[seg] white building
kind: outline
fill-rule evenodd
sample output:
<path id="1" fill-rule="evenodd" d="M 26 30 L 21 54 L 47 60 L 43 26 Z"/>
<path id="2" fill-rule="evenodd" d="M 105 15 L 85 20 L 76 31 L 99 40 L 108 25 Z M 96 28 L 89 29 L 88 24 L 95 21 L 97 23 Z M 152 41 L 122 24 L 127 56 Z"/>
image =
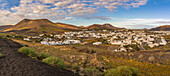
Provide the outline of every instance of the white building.
<path id="1" fill-rule="evenodd" d="M 48 41 L 49 45 L 57 45 L 55 41 L 49 41 L 49 43 Z"/>
<path id="2" fill-rule="evenodd" d="M 109 42 L 113 45 L 121 45 L 122 43 L 122 41 L 120 40 L 116 40 L 111 42 Z"/>
<path id="3" fill-rule="evenodd" d="M 49 45 L 48 41 L 41 41 L 41 44 Z"/>
<path id="4" fill-rule="evenodd" d="M 94 42 L 93 45 L 101 45 L 103 43 L 101 42 Z"/>
<path id="5" fill-rule="evenodd" d="M 32 41 L 28 38 L 24 38 L 23 40 L 28 41 Z"/>

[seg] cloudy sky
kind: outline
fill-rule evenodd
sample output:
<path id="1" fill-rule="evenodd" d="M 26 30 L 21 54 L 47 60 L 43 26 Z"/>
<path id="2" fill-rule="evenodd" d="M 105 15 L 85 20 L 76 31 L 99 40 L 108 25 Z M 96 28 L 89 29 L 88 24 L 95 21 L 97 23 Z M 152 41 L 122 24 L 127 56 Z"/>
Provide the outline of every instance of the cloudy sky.
<path id="1" fill-rule="evenodd" d="M 16 23 L 25 18 L 33 19 L 37 19 L 46 18 L 54 22 L 60 22 L 72 24 L 80 26 L 81 25 L 87 26 L 93 24 L 100 24 L 109 23 L 115 26 L 129 28 L 135 29 L 156 27 L 162 25 L 166 25 L 170 24 L 170 0 L 0 0 L 0 25 L 16 24 Z"/>

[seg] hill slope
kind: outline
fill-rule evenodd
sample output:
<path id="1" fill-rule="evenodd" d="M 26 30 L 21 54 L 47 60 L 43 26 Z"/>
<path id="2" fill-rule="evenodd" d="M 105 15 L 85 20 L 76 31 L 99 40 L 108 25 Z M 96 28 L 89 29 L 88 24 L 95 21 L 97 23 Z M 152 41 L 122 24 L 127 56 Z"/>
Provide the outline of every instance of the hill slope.
<path id="1" fill-rule="evenodd" d="M 70 30 L 68 29 L 75 30 L 80 30 L 82 28 L 74 25 L 73 25 L 62 23 L 58 22 L 54 24 L 56 24 L 56 25 L 65 29 Z"/>
<path id="2" fill-rule="evenodd" d="M 110 24 L 104 24 L 102 25 L 98 24 L 94 24 L 85 28 L 90 29 L 120 29 L 122 28 L 115 27 Z"/>
<path id="3" fill-rule="evenodd" d="M 21 21 L 14 26 L 8 29 L 4 30 L 6 32 L 14 32 L 18 34 L 23 34 L 21 33 L 32 35 L 36 35 L 42 33 L 57 33 L 70 30 L 80 30 L 80 28 L 76 26 L 72 25 L 55 23 L 52 22 L 47 19 L 37 19 L 33 20 L 29 19 L 25 19 Z"/>
<path id="4" fill-rule="evenodd" d="M 11 40 L 5 39 L 0 38 L 0 46 L 1 50 L 0 53 L 2 53 L 4 57 L 2 58 L 0 58 L 0 76 L 76 76 L 73 72 L 57 68 L 51 66 L 34 59 L 31 58 L 27 56 L 16 51 L 18 49 L 23 46 Z"/>
<path id="5" fill-rule="evenodd" d="M 5 26 L 0 26 L 0 32 L 4 32 L 3 31 L 8 29 L 14 26 L 10 25 L 3 25 Z"/>
<path id="6" fill-rule="evenodd" d="M 22 35 L 36 35 L 44 33 L 50 34 L 48 33 L 59 33 L 67 31 L 73 31 L 77 30 L 76 31 L 84 29 L 112 29 L 110 30 L 117 29 L 124 29 L 122 28 L 115 27 L 110 24 L 104 24 L 102 25 L 98 24 L 94 24 L 90 26 L 85 27 L 83 26 L 78 27 L 78 26 L 67 24 L 61 23 L 57 22 L 59 23 L 54 23 L 47 19 L 33 19 L 35 20 L 29 19 L 24 19 L 12 27 L 11 25 L 11 27 L 1 26 L 0 29 L 0 33 L 1 31 L 3 32 L 12 33 Z"/>
<path id="7" fill-rule="evenodd" d="M 162 26 L 150 29 L 150 31 L 170 31 L 170 25 L 164 25 Z"/>

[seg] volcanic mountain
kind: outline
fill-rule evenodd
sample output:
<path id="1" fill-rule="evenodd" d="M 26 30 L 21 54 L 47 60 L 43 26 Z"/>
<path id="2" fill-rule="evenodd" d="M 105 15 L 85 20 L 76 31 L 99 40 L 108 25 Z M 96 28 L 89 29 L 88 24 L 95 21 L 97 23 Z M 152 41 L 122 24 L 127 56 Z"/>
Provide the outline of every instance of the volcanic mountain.
<path id="1" fill-rule="evenodd" d="M 115 27 L 110 24 L 104 24 L 102 25 L 98 24 L 94 24 L 90 26 L 85 27 L 88 29 L 112 29 L 110 30 L 117 29 L 124 29 L 122 28 Z"/>
<path id="2" fill-rule="evenodd" d="M 8 29 L 14 26 L 12 25 L 2 25 L 4 26 L 0 26 L 0 32 L 4 32 L 3 31 Z"/>
<path id="3" fill-rule="evenodd" d="M 12 27 L 8 29 L 4 30 L 4 32 L 14 32 L 18 34 L 22 34 L 25 33 L 23 34 L 36 35 L 42 33 L 57 33 L 70 30 L 80 30 L 80 27 L 79 27 L 72 25 L 60 23 L 54 23 L 50 21 L 47 19 L 34 19 L 36 20 L 29 19 L 25 19 L 21 21 Z"/>
<path id="4" fill-rule="evenodd" d="M 170 25 L 164 25 L 162 26 L 150 29 L 150 31 L 170 31 Z"/>

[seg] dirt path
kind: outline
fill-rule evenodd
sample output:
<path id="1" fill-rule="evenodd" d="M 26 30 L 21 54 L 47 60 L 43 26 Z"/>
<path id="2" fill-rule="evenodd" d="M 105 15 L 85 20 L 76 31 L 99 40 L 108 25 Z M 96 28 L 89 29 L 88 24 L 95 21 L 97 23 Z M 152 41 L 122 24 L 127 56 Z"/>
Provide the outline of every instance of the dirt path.
<path id="1" fill-rule="evenodd" d="M 31 58 L 25 55 L 18 52 L 17 53 L 17 49 L 18 49 L 23 46 L 11 40 L 5 39 L 0 38 L 0 47 L 2 50 L 0 52 L 5 56 L 2 58 L 0 58 L 0 76 L 76 76 L 70 71 L 64 70 L 53 67 L 39 61 Z"/>

